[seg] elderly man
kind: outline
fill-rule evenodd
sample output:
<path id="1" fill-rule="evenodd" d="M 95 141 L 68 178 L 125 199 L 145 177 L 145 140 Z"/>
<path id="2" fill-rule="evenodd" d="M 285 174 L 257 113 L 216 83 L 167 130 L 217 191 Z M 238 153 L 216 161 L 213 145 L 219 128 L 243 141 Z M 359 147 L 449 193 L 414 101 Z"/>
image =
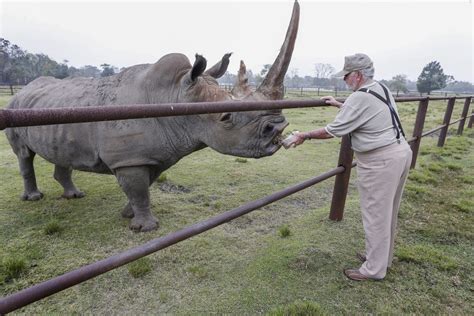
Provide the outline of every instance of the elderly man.
<path id="1" fill-rule="evenodd" d="M 350 279 L 359 281 L 371 279 L 379 280 L 384 278 L 392 262 L 398 212 L 401 200 L 402 193 L 412 159 L 412 152 L 404 137 L 404 133 L 399 118 L 395 102 L 387 87 L 378 82 L 373 80 L 374 68 L 371 60 L 366 54 L 356 54 L 350 56 L 346 56 L 343 70 L 333 76 L 344 79 L 349 88 L 354 91 L 343 104 L 337 101 L 331 96 L 323 97 L 326 103 L 340 108 L 335 120 L 325 127 L 306 132 L 296 133 L 294 142 L 295 146 L 301 144 L 308 139 L 324 139 L 349 135 L 351 140 L 351 145 L 357 160 L 357 176 L 365 238 L 365 254 L 357 253 L 357 257 L 364 263 L 359 269 L 348 269 L 344 270 L 345 275 Z"/>

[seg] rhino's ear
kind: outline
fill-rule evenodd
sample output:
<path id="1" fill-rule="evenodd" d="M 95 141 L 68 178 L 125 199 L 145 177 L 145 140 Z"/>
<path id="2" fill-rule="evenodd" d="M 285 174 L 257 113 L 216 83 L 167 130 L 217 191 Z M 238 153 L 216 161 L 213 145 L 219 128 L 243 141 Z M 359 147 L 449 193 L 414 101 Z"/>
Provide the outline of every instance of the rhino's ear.
<path id="1" fill-rule="evenodd" d="M 207 74 L 215 78 L 219 78 L 224 75 L 227 70 L 229 64 L 229 60 L 232 53 L 228 53 L 223 56 L 221 60 L 212 67 L 205 72 L 205 74 Z"/>
<path id="2" fill-rule="evenodd" d="M 206 68 L 207 64 L 207 63 L 206 59 L 202 56 L 198 54 L 195 55 L 196 59 L 192 68 L 191 73 L 191 81 L 194 82 L 198 76 L 202 75 Z"/>

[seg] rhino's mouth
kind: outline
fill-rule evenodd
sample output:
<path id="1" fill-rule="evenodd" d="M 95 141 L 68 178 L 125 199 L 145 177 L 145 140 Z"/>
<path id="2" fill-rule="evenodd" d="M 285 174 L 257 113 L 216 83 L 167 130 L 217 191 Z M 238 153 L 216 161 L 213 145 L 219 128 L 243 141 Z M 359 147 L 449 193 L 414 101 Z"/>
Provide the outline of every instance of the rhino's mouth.
<path id="1" fill-rule="evenodd" d="M 289 123 L 285 121 L 275 128 L 275 133 L 274 135 L 269 142 L 267 146 L 269 153 L 267 154 L 271 155 L 281 148 L 284 137 L 282 134 L 284 130 L 289 124 Z"/>
<path id="2" fill-rule="evenodd" d="M 273 138 L 272 143 L 272 144 L 280 146 L 282 145 L 283 138 L 284 138 L 282 134 L 282 131 L 280 132 Z"/>

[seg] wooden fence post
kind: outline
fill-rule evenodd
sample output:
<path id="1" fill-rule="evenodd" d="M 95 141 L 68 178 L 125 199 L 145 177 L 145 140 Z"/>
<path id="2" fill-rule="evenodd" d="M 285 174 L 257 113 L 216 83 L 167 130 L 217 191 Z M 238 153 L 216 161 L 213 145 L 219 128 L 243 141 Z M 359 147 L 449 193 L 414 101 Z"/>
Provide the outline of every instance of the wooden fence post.
<path id="1" fill-rule="evenodd" d="M 415 168 L 416 162 L 421 141 L 424 124 L 428 106 L 429 99 L 428 98 L 419 101 L 419 105 L 414 128 L 413 132 L 413 136 L 415 139 L 410 145 L 412 152 L 412 156 L 411 169 Z"/>
<path id="2" fill-rule="evenodd" d="M 471 113 L 471 116 L 468 124 L 468 128 L 472 128 L 474 120 L 474 108 Z"/>
<path id="3" fill-rule="evenodd" d="M 352 166 L 353 156 L 353 152 L 351 148 L 350 139 L 348 135 L 342 137 L 340 150 L 339 155 L 338 166 L 342 166 L 346 169 L 343 173 L 336 175 L 335 180 L 332 200 L 330 212 L 329 219 L 336 221 L 339 221 L 343 219 L 344 208 L 347 195 L 349 182 Z"/>
<path id="4" fill-rule="evenodd" d="M 471 97 L 467 97 L 465 100 L 465 101 L 461 117 L 462 117 L 462 119 L 459 123 L 457 134 L 458 135 L 462 135 L 466 119 L 467 115 L 468 114 L 471 101 Z"/>
<path id="5" fill-rule="evenodd" d="M 439 147 L 443 147 L 444 145 L 447 134 L 449 127 L 449 125 L 455 102 L 456 98 L 455 97 L 451 97 L 448 101 L 446 110 L 443 122 L 444 127 L 441 130 L 437 146 Z"/>

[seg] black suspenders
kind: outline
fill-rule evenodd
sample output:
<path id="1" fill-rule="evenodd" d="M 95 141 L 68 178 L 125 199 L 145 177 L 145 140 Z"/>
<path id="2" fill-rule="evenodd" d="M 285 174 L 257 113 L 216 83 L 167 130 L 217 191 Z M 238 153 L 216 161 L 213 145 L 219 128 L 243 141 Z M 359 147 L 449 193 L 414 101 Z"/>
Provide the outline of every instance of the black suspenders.
<path id="1" fill-rule="evenodd" d="M 387 105 L 390 111 L 393 126 L 396 130 L 397 134 L 396 137 L 399 142 L 400 134 L 401 133 L 405 138 L 405 134 L 404 132 L 399 118 L 396 112 L 391 103 L 388 90 L 384 85 L 379 83 L 379 84 L 382 88 L 384 91 L 386 99 L 385 99 L 377 93 L 373 91 L 366 88 L 361 88 L 356 91 L 366 92 L 371 94 L 380 100 Z"/>

